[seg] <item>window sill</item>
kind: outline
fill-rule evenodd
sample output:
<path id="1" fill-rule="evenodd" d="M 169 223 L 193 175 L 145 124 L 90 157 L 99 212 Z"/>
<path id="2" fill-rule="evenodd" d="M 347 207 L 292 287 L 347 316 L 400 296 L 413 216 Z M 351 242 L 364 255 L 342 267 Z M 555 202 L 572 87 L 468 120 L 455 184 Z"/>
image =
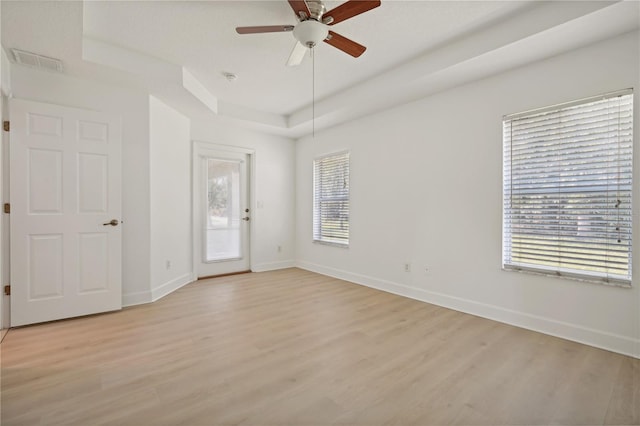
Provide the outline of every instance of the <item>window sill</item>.
<path id="1" fill-rule="evenodd" d="M 331 246 L 346 249 L 350 248 L 348 243 L 346 244 L 342 243 L 332 242 L 320 240 L 313 240 L 313 243 L 316 244 Z"/>
<path id="2" fill-rule="evenodd" d="M 520 266 L 503 265 L 502 270 L 508 272 L 515 272 L 564 279 L 608 286 L 622 288 L 632 288 L 631 281 L 613 278 L 609 279 L 600 277 L 568 272 L 547 270 Z"/>

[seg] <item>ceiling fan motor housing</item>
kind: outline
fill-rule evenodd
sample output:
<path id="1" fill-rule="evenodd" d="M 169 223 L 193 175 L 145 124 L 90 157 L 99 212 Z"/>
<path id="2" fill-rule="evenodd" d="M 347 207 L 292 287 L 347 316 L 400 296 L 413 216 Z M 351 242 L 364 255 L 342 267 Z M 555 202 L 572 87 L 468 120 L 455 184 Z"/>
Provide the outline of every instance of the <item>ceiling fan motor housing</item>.
<path id="1" fill-rule="evenodd" d="M 292 31 L 297 42 L 287 62 L 288 66 L 299 65 L 304 57 L 307 50 L 312 48 L 322 41 L 356 58 L 361 56 L 365 52 L 366 47 L 333 31 L 329 31 L 329 25 L 334 25 L 373 9 L 381 6 L 381 0 L 348 0 L 327 12 L 323 0 L 287 0 L 299 23 L 295 25 L 275 25 L 240 27 L 236 27 L 236 33 L 241 34 L 272 33 Z"/>
<path id="2" fill-rule="evenodd" d="M 308 20 L 304 21 L 295 26 L 293 33 L 294 37 L 302 44 L 311 48 L 328 37 L 328 26 L 312 19 Z"/>

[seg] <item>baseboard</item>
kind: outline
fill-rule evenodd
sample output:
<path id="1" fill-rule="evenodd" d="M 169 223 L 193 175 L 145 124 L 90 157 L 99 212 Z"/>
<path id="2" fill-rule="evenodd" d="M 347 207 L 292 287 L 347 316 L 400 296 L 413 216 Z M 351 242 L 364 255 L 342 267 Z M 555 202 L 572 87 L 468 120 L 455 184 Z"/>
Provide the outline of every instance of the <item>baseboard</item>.
<path id="1" fill-rule="evenodd" d="M 260 263 L 252 266 L 251 268 L 252 272 L 263 272 L 281 269 L 291 268 L 296 266 L 296 262 L 292 260 L 286 260 L 288 261 L 266 262 Z"/>
<path id="2" fill-rule="evenodd" d="M 183 286 L 195 280 L 193 273 L 189 272 L 163 284 L 149 291 L 145 291 L 123 294 L 123 301 L 122 303 L 123 307 L 127 307 L 154 302 L 178 289 Z"/>
<path id="3" fill-rule="evenodd" d="M 154 302 L 178 289 L 183 286 L 196 280 L 196 277 L 194 273 L 189 272 L 178 277 L 155 288 L 150 291 L 146 291 L 123 294 L 123 307 L 125 307 Z M 260 263 L 252 266 L 252 272 L 264 272 L 268 271 L 295 267 L 296 263 L 292 260 L 286 260 L 288 261 L 268 262 Z"/>
<path id="4" fill-rule="evenodd" d="M 636 358 L 640 358 L 640 339 L 636 339 L 551 319 L 529 314 L 471 300 L 415 288 L 400 284 L 304 261 L 297 261 L 296 266 L 303 269 L 340 279 L 395 294 L 496 321 L 588 345 L 611 351 Z"/>
<path id="5" fill-rule="evenodd" d="M 154 302 L 167 295 L 173 292 L 187 284 L 192 283 L 195 279 L 193 272 L 189 272 L 178 277 L 159 286 L 151 290 L 151 301 Z"/>
<path id="6" fill-rule="evenodd" d="M 122 295 L 122 303 L 123 307 L 127 307 L 132 306 L 149 303 L 152 302 L 152 297 L 150 291 L 140 291 L 142 292 L 127 293 Z"/>

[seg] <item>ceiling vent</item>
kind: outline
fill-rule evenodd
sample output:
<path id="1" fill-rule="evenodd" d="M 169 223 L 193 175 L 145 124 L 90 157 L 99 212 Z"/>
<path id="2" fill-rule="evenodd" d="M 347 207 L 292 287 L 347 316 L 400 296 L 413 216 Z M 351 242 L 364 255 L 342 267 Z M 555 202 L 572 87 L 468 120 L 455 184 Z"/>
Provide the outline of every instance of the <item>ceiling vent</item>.
<path id="1" fill-rule="evenodd" d="M 15 59 L 16 63 L 28 66 L 42 69 L 50 71 L 61 72 L 63 71 L 63 67 L 62 62 L 58 59 L 46 57 L 41 55 L 16 49 L 11 49 Z"/>

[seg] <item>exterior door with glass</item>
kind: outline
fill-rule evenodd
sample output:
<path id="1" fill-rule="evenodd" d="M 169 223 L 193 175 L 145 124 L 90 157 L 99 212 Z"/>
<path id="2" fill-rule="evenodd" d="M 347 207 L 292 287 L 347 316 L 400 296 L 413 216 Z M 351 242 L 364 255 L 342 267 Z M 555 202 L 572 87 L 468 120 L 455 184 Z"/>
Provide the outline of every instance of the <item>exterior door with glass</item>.
<path id="1" fill-rule="evenodd" d="M 249 246 L 250 214 L 248 193 L 249 157 L 248 153 L 212 149 L 197 143 L 195 151 L 194 201 L 195 221 L 194 240 L 197 263 L 196 268 L 198 277 L 201 278 L 250 270 Z"/>

